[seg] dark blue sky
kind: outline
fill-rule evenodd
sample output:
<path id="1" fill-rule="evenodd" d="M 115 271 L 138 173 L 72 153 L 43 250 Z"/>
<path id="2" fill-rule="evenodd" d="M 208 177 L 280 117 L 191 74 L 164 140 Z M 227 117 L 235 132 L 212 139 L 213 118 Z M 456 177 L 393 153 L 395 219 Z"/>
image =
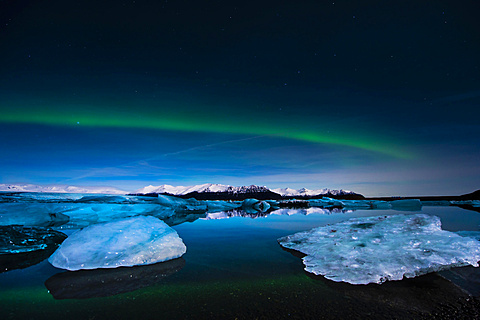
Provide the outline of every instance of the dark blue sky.
<path id="1" fill-rule="evenodd" d="M 480 33 L 479 4 L 474 1 L 144 1 L 0 1 L 0 135 L 0 183 L 58 183 L 80 185 L 109 185 L 132 190 L 148 184 L 168 184 L 181 185 L 211 182 L 237 185 L 258 184 L 273 187 L 346 188 L 368 195 L 425 195 L 466 193 L 479 188 L 480 172 L 479 116 L 480 94 Z"/>

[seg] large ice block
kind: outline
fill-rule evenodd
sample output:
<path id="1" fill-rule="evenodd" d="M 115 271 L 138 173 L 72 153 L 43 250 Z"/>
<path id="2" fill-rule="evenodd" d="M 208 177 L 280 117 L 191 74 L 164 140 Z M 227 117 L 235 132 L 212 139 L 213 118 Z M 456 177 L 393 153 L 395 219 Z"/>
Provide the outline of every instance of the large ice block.
<path id="1" fill-rule="evenodd" d="M 48 260 L 53 266 L 64 269 L 71 270 L 105 268 L 113 268 L 124 266 L 146 265 L 169 260 L 180 257 L 186 252 L 186 248 L 182 240 L 174 230 L 162 221 L 154 217 L 148 216 L 139 216 L 130 218 L 92 225 L 70 235 Z"/>
<path id="2" fill-rule="evenodd" d="M 353 219 L 332 225 L 325 226 L 283 237 L 278 240 L 283 247 L 301 252 L 306 255 L 303 259 L 306 271 L 323 276 L 334 281 L 340 281 L 356 284 L 382 283 L 388 280 L 400 280 L 404 277 L 410 278 L 420 275 L 453 267 L 471 265 L 477 267 L 480 260 L 480 242 L 472 238 L 466 237 L 441 229 L 441 223 L 439 217 L 422 214 L 410 215 L 399 215 L 390 216 L 379 216 Z"/>

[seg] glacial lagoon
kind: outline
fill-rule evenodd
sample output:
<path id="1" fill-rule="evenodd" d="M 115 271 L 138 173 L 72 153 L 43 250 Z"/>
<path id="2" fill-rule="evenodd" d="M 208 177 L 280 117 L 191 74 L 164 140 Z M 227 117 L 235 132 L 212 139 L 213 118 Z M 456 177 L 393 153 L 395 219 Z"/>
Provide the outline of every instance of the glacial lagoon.
<path id="1" fill-rule="evenodd" d="M 360 319 L 458 318 L 471 319 L 479 317 L 480 269 L 469 266 L 451 269 L 399 281 L 388 281 L 382 284 L 354 285 L 343 282 L 336 282 L 305 272 L 300 254 L 282 248 L 277 239 L 300 232 L 357 218 L 423 214 L 439 217 L 443 230 L 474 235 L 480 230 L 480 213 L 453 206 L 439 205 L 408 209 L 320 208 L 280 209 L 271 208 L 264 212 L 241 208 L 211 212 L 192 207 L 164 209 L 147 197 L 105 197 L 77 195 L 28 196 L 24 194 L 3 195 L 0 204 L 2 244 L 11 251 L 3 249 L 0 259 L 0 314 L 3 319 L 269 319 L 332 319 L 345 318 Z M 150 265 L 104 269 L 69 271 L 53 267 L 48 261 L 59 243 L 78 230 L 119 218 L 127 219 L 138 215 L 153 216 L 162 220 L 176 231 L 186 247 L 186 253 L 179 258 Z M 23 242 L 15 244 L 8 242 L 7 236 L 18 242 L 22 231 L 26 234 Z M 25 227 L 18 225 L 22 219 L 27 222 Z"/>

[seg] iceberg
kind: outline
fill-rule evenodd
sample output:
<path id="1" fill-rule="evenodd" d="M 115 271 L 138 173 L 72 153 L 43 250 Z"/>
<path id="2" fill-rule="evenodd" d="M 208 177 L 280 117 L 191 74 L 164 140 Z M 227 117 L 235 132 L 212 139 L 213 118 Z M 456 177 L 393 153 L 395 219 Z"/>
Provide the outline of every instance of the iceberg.
<path id="1" fill-rule="evenodd" d="M 207 211 L 207 205 L 204 201 L 200 201 L 193 198 L 188 199 L 184 199 L 172 196 L 163 195 L 159 194 L 157 199 L 157 203 L 165 207 L 171 208 L 178 212 L 186 212 L 190 211 L 205 212 Z"/>
<path id="2" fill-rule="evenodd" d="M 314 199 L 308 200 L 309 205 L 312 207 L 323 207 L 321 208 L 330 207 L 342 207 L 345 205 L 339 200 L 338 200 L 326 197 L 321 198 L 323 199 Z"/>
<path id="3" fill-rule="evenodd" d="M 461 200 L 457 201 L 451 201 L 451 204 L 456 205 L 469 205 L 473 207 L 480 207 L 480 200 Z"/>
<path id="4" fill-rule="evenodd" d="M 395 200 L 391 201 L 390 202 L 392 209 L 404 211 L 420 211 L 422 207 L 422 202 L 418 199 L 403 199 L 399 200 Z"/>
<path id="5" fill-rule="evenodd" d="M 391 207 L 392 207 L 390 203 L 386 201 L 376 200 L 372 200 L 370 202 L 373 210 L 374 209 L 391 209 Z"/>
<path id="6" fill-rule="evenodd" d="M 61 212 L 65 210 L 65 208 L 56 204 L 44 203 L 2 203 L 0 206 L 0 226 L 18 225 L 27 226 L 52 227 L 63 225 L 69 221 L 69 217 Z"/>
<path id="7" fill-rule="evenodd" d="M 149 216 L 138 216 L 130 218 L 92 225 L 76 232 L 69 236 L 48 260 L 54 267 L 70 270 L 105 268 L 114 268 L 125 266 L 147 265 L 178 258 L 186 252 L 186 247 L 176 231 L 157 218 Z"/>
<path id="8" fill-rule="evenodd" d="M 450 268 L 470 265 L 477 267 L 480 260 L 480 242 L 472 238 L 466 237 L 441 229 L 441 223 L 439 217 L 422 214 L 410 215 L 398 215 L 390 216 L 381 216 L 353 219 L 332 225 L 315 228 L 309 231 L 298 233 L 278 239 L 279 244 L 284 248 L 298 251 L 304 254 L 303 261 L 306 271 L 334 281 L 355 284 L 382 283 L 388 280 L 400 280 L 404 277 L 410 278 L 425 274 Z"/>
<path id="9" fill-rule="evenodd" d="M 242 204 L 239 202 L 218 201 L 216 200 L 208 200 L 203 202 L 207 203 L 206 204 L 208 213 L 212 213 L 231 210 L 241 207 Z"/>
<path id="10" fill-rule="evenodd" d="M 257 200 L 258 199 L 253 199 L 249 198 L 251 199 L 245 199 L 242 203 L 242 208 L 248 213 L 253 213 L 257 211 L 260 212 L 266 212 L 271 207 L 270 202 Z"/>

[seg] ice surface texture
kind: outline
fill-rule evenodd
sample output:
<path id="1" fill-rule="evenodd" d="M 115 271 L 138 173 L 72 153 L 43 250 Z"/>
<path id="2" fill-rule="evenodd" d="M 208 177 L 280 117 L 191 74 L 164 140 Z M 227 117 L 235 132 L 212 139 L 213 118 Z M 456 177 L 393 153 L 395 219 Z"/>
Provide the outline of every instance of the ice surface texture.
<path id="1" fill-rule="evenodd" d="M 61 213 L 65 208 L 55 204 L 39 204 L 9 203 L 2 203 L 0 206 L 0 226 L 18 225 L 27 226 L 53 227 L 63 225 L 69 221 L 69 217 Z"/>
<path id="2" fill-rule="evenodd" d="M 53 266 L 64 269 L 71 270 L 105 268 L 114 268 L 124 266 L 146 265 L 169 260 L 182 256 L 186 251 L 185 245 L 174 229 L 155 217 L 147 216 L 139 216 L 131 218 L 93 225 L 76 232 L 69 236 L 48 260 Z"/>
<path id="3" fill-rule="evenodd" d="M 324 226 L 278 239 L 281 246 L 307 254 L 303 259 L 307 271 L 334 281 L 355 284 L 382 283 L 388 280 L 401 280 L 404 276 L 408 278 L 457 266 L 471 265 L 477 267 L 480 260 L 480 242 L 472 238 L 460 236 L 452 232 L 442 230 L 439 217 L 422 214 L 410 215 L 398 215 L 391 216 L 381 216 L 353 219 L 333 225 Z"/>

